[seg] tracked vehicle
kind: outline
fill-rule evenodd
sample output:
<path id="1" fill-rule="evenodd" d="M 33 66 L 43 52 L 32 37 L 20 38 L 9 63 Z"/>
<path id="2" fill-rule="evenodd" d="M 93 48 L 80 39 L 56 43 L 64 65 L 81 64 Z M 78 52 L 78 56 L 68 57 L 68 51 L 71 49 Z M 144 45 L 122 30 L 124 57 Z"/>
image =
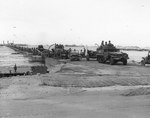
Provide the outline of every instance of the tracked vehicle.
<path id="1" fill-rule="evenodd" d="M 121 52 L 121 51 L 114 46 L 105 46 L 107 47 L 103 47 L 97 50 L 97 61 L 100 63 L 104 63 L 108 62 L 112 65 L 113 65 L 120 61 L 121 63 L 122 61 L 123 65 L 127 65 L 127 59 L 129 59 L 128 54 L 126 53 Z"/>
<path id="2" fill-rule="evenodd" d="M 59 59 L 68 59 L 69 58 L 68 55 L 69 51 L 64 49 L 64 45 L 60 44 L 54 44 L 49 47 L 50 50 L 50 47 L 55 46 L 51 49 L 50 56 L 51 57 Z"/>

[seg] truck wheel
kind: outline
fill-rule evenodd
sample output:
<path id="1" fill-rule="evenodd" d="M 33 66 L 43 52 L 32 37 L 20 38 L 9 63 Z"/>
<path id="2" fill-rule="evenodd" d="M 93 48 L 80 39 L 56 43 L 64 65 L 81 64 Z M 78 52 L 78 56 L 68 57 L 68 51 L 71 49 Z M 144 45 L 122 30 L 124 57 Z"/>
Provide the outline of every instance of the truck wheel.
<path id="1" fill-rule="evenodd" d="M 97 61 L 100 63 L 104 63 L 104 58 L 102 57 L 97 57 Z"/>
<path id="2" fill-rule="evenodd" d="M 124 59 L 123 61 L 123 65 L 127 65 L 127 59 Z"/>
<path id="3" fill-rule="evenodd" d="M 100 64 L 101 62 L 101 61 L 100 57 L 97 57 L 97 60 Z"/>
<path id="4" fill-rule="evenodd" d="M 113 65 L 114 65 L 115 62 L 113 58 L 110 59 L 110 64 Z"/>

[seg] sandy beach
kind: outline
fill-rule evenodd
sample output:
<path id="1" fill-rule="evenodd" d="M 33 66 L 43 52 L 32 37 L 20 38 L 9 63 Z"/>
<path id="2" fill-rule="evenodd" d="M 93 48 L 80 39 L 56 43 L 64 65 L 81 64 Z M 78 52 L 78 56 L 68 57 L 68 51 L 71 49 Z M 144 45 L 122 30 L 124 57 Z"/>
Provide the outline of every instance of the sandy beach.
<path id="1" fill-rule="evenodd" d="M 130 63 L 125 66 L 121 64 L 115 65 L 101 64 L 96 61 L 84 61 L 86 60 L 70 62 L 69 60 L 62 60 L 58 61 L 53 59 L 47 59 L 46 62 L 47 68 L 48 66 L 49 73 L 45 74 L 39 74 L 31 76 L 21 76 L 5 78 L 0 78 L 0 118 L 149 118 L 150 114 L 150 72 L 150 67 L 144 67 L 138 64 Z"/>

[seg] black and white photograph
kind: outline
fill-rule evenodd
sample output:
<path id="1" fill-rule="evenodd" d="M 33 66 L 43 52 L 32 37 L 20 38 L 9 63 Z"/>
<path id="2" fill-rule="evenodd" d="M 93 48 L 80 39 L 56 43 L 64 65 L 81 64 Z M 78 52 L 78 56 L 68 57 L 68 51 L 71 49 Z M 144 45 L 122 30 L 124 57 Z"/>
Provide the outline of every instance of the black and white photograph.
<path id="1" fill-rule="evenodd" d="M 150 118 L 150 0 L 0 0 L 0 118 Z"/>

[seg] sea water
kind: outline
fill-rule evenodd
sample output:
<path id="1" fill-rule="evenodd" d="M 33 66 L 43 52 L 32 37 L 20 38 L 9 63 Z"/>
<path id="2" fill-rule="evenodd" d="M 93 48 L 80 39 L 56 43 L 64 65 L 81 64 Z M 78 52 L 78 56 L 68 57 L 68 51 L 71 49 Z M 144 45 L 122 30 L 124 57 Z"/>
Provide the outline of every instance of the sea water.
<path id="1" fill-rule="evenodd" d="M 31 63 L 29 62 L 29 58 L 28 57 L 23 55 L 24 54 L 19 54 L 17 53 L 12 49 L 4 46 L 0 46 L 0 67 L 12 67 L 16 64 L 18 66 L 30 66 L 38 64 L 36 63 Z"/>
<path id="2" fill-rule="evenodd" d="M 127 53 L 129 57 L 129 61 L 141 62 L 142 58 L 142 57 L 146 57 L 148 55 L 148 51 L 121 51 Z"/>

